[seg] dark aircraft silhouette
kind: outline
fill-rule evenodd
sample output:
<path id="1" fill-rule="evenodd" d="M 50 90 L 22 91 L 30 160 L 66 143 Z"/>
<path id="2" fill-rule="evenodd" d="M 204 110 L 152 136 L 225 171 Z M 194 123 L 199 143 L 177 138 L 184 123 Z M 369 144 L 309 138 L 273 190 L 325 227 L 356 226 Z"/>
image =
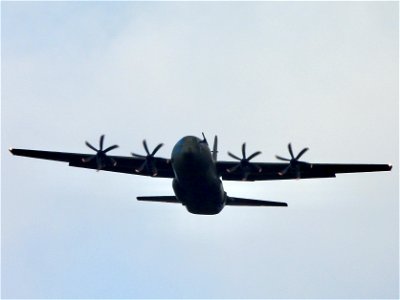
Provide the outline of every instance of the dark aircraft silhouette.
<path id="1" fill-rule="evenodd" d="M 285 163 L 254 163 L 250 161 L 262 152 L 258 151 L 247 157 L 245 142 L 241 147 L 242 157 L 237 156 L 229 152 L 227 154 L 238 162 L 217 161 L 217 135 L 214 140 L 213 148 L 211 151 L 203 133 L 203 140 L 193 136 L 186 136 L 179 140 L 174 147 L 170 159 L 155 157 L 156 152 L 164 145 L 160 143 L 151 153 L 145 140 L 143 142 L 146 155 L 132 153 L 132 157 L 108 156 L 108 152 L 118 147 L 114 145 L 104 149 L 104 135 L 100 136 L 99 150 L 86 141 L 87 146 L 94 151 L 94 155 L 21 149 L 9 149 L 13 155 L 67 162 L 70 166 L 147 176 L 173 179 L 172 184 L 175 196 L 149 196 L 137 197 L 137 200 L 173 203 L 180 203 L 186 207 L 188 211 L 194 214 L 202 214 L 209 215 L 218 214 L 226 205 L 239 206 L 287 206 L 287 203 L 230 197 L 224 190 L 221 179 L 225 180 L 248 181 L 316 178 L 326 178 L 335 177 L 337 173 L 373 172 L 378 171 L 390 171 L 393 166 L 386 164 L 342 164 L 308 163 L 299 160 L 309 148 L 304 148 L 296 157 L 290 143 L 288 147 L 290 158 L 275 156 Z"/>

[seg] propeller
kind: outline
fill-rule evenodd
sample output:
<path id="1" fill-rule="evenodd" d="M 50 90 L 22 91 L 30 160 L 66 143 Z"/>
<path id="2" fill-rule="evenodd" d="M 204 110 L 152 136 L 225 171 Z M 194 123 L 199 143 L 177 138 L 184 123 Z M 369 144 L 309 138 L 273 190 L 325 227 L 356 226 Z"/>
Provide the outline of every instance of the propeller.
<path id="1" fill-rule="evenodd" d="M 226 170 L 228 173 L 232 173 L 236 172 L 239 168 L 242 170 L 243 174 L 243 180 L 247 180 L 248 175 L 249 175 L 252 170 L 256 170 L 257 172 L 261 172 L 262 168 L 256 164 L 250 163 L 250 160 L 262 153 L 259 151 L 255 152 L 247 158 L 246 153 L 246 143 L 242 143 L 242 158 L 239 157 L 229 152 L 228 153 L 229 156 L 239 161 L 240 162 L 236 165 Z"/>
<path id="2" fill-rule="evenodd" d="M 145 156 L 139 154 L 131 153 L 133 157 L 144 159 L 144 161 L 140 167 L 134 170 L 138 173 L 140 173 L 146 168 L 147 172 L 150 173 L 151 171 L 152 177 L 157 176 L 158 172 L 157 167 L 156 169 L 155 163 L 154 156 L 163 145 L 163 143 L 158 144 L 156 148 L 150 153 L 146 140 L 143 140 L 143 145 L 147 155 Z"/>
<path id="3" fill-rule="evenodd" d="M 301 165 L 308 165 L 308 163 L 300 161 L 299 160 L 304 154 L 306 152 L 310 149 L 308 148 L 304 148 L 295 158 L 292 148 L 291 143 L 289 143 L 288 146 L 289 153 L 291 157 L 290 159 L 286 158 L 276 155 L 276 158 L 280 160 L 289 162 L 289 165 L 284 169 L 278 173 L 281 177 L 285 175 L 291 170 L 295 172 L 296 176 L 296 178 L 300 178 L 301 176 L 300 169 Z"/>
<path id="4" fill-rule="evenodd" d="M 86 141 L 85 140 L 85 144 L 91 149 L 96 152 L 96 154 L 85 158 L 81 158 L 83 163 L 88 163 L 95 159 L 96 159 L 97 169 L 97 171 L 101 170 L 109 164 L 113 166 L 117 166 L 117 162 L 114 159 L 107 156 L 106 153 L 110 151 L 119 147 L 118 145 L 114 145 L 107 148 L 103 150 L 104 140 L 105 135 L 104 134 L 100 136 L 99 145 L 99 149 L 97 149 L 88 142 Z"/>

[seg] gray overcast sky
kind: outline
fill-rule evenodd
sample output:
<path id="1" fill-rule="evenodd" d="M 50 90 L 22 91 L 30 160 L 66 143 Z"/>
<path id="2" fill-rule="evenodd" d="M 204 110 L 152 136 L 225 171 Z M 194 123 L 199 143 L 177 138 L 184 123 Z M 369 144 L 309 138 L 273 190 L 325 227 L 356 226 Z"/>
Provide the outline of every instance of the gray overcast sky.
<path id="1" fill-rule="evenodd" d="M 398 2 L 233 2 L 227 3 L 95 2 L 3 2 L 2 7 L 2 116 L 2 298 L 237 298 L 399 298 L 398 197 L 399 96 L 398 87 Z M 274 154 L 287 155 L 287 142 L 292 142 L 296 151 L 308 146 L 310 150 L 303 159 L 313 162 L 352 163 L 394 163 L 392 173 L 342 175 L 335 179 L 250 183 L 224 183 L 229 195 L 289 202 L 289 208 L 227 208 L 217 216 L 194 216 L 178 205 L 139 203 L 134 198 L 139 195 L 167 195 L 172 193 L 171 181 L 71 168 L 61 163 L 13 157 L 5 150 L 9 147 L 88 153 L 84 140 L 97 144 L 99 136 L 105 132 L 107 145 L 117 143 L 121 146 L 113 154 L 128 155 L 132 151 L 142 151 L 141 141 L 146 138 L 151 147 L 162 141 L 165 145 L 158 154 L 168 158 L 176 140 L 187 134 L 201 135 L 203 130 L 210 139 L 218 133 L 220 141 L 220 159 L 228 159 L 227 150 L 239 154 L 241 142 L 248 142 L 248 151 L 263 150 L 259 160 L 274 161 Z"/>

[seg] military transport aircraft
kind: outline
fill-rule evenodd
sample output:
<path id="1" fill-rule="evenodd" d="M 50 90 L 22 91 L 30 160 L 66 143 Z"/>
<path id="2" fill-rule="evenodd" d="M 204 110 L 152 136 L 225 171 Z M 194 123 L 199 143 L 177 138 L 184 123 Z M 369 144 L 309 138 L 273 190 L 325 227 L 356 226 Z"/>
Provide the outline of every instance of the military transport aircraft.
<path id="1" fill-rule="evenodd" d="M 104 135 L 100 136 L 99 150 L 86 141 L 86 145 L 96 153 L 92 155 L 84 154 L 32 150 L 24 149 L 9 149 L 12 154 L 20 156 L 67 162 L 70 166 L 147 176 L 173 179 L 172 184 L 175 196 L 150 196 L 137 197 L 137 200 L 173 203 L 180 203 L 185 206 L 190 213 L 210 215 L 217 214 L 227 205 L 238 206 L 287 206 L 287 203 L 260 200 L 246 199 L 228 196 L 223 187 L 221 179 L 226 180 L 247 181 L 322 178 L 335 177 L 337 173 L 373 172 L 378 171 L 390 171 L 393 166 L 386 164 L 340 164 L 308 163 L 299 160 L 309 148 L 305 148 L 295 156 L 290 142 L 288 146 L 290 158 L 275 156 L 283 163 L 270 163 L 266 162 L 254 163 L 250 161 L 261 153 L 260 151 L 255 152 L 248 157 L 246 153 L 246 143 L 242 145 L 240 157 L 228 152 L 228 155 L 238 161 L 217 161 L 217 136 L 215 136 L 212 151 L 203 133 L 203 139 L 193 136 L 186 136 L 179 140 L 174 147 L 170 159 L 155 157 L 156 152 L 164 145 L 160 143 L 151 153 L 145 140 L 143 142 L 146 155 L 133 154 L 129 157 L 117 156 L 108 156 L 107 153 L 112 150 L 118 148 L 117 144 L 104 149 Z"/>

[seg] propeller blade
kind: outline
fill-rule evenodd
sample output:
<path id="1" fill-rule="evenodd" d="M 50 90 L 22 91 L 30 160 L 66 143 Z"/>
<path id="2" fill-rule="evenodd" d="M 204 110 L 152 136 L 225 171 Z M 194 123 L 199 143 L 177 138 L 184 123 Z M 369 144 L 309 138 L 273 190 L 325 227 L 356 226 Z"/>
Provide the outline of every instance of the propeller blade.
<path id="1" fill-rule="evenodd" d="M 140 167 L 134 170 L 137 172 L 138 173 L 142 172 L 146 165 L 146 161 L 144 161 Z"/>
<path id="2" fill-rule="evenodd" d="M 97 170 L 98 171 L 99 171 L 105 167 L 105 165 L 102 158 L 98 156 L 96 156 Z"/>
<path id="3" fill-rule="evenodd" d="M 289 160 L 291 159 L 287 158 L 277 155 L 275 155 L 276 158 L 280 160 L 287 161 L 291 161 Z"/>
<path id="4" fill-rule="evenodd" d="M 279 175 L 282 176 L 286 175 L 286 174 L 289 170 L 291 167 L 290 163 L 283 171 L 278 172 Z"/>
<path id="5" fill-rule="evenodd" d="M 105 134 L 101 135 L 99 144 L 100 148 L 100 151 L 104 150 L 103 149 L 104 139 L 105 135 L 103 135 Z"/>
<path id="6" fill-rule="evenodd" d="M 160 143 L 153 151 L 151 154 L 151 156 L 154 156 L 157 152 L 163 145 L 163 143 Z"/>
<path id="7" fill-rule="evenodd" d="M 113 167 L 114 165 L 114 168 L 117 164 L 117 160 L 116 162 L 113 158 L 109 158 L 110 162 L 111 161 Z"/>
<path id="8" fill-rule="evenodd" d="M 242 179 L 242 181 L 247 181 L 249 174 L 249 172 L 244 172 Z"/>
<path id="9" fill-rule="evenodd" d="M 258 151 L 254 153 L 247 158 L 247 161 L 249 161 L 255 157 L 261 154 L 261 151 Z"/>
<path id="10" fill-rule="evenodd" d="M 86 140 L 85 143 L 88 147 L 96 152 L 99 150 L 97 149 L 88 142 Z"/>
<path id="11" fill-rule="evenodd" d="M 297 155 L 296 160 L 300 159 L 303 154 L 309 150 L 308 148 L 305 148 Z"/>
<path id="12" fill-rule="evenodd" d="M 237 160 L 241 161 L 241 157 L 240 159 L 239 157 L 235 155 L 230 152 L 228 152 L 228 155 L 233 158 Z"/>
<path id="13" fill-rule="evenodd" d="M 147 157 L 139 154 L 136 154 L 132 152 L 131 151 L 131 155 L 135 157 L 144 159 Z"/>
<path id="14" fill-rule="evenodd" d="M 115 145 L 111 146 L 105 149 L 103 152 L 106 153 L 110 151 L 119 147 L 118 145 Z"/>
<path id="15" fill-rule="evenodd" d="M 91 157 L 82 158 L 82 162 L 85 163 L 87 163 L 91 161 L 96 157 L 94 156 L 89 156 Z"/>
<path id="16" fill-rule="evenodd" d="M 275 157 L 280 160 L 285 161 L 290 161 L 290 159 L 286 158 L 276 155 Z"/>
<path id="17" fill-rule="evenodd" d="M 150 156 L 150 152 L 148 148 L 146 140 L 143 140 L 143 145 L 148 156 L 149 154 Z"/>
<path id="18" fill-rule="evenodd" d="M 242 165 L 239 164 L 235 165 L 236 166 L 230 168 L 226 170 L 228 173 L 232 173 L 236 171 L 236 170 Z"/>
<path id="19" fill-rule="evenodd" d="M 253 164 L 250 165 L 255 168 L 257 171 L 257 172 L 261 173 L 262 171 L 262 169 L 259 165 Z"/>
<path id="20" fill-rule="evenodd" d="M 152 170 L 152 176 L 154 177 L 158 175 L 158 171 L 156 167 L 153 165 Z"/>
<path id="21" fill-rule="evenodd" d="M 244 160 L 246 157 L 246 143 L 243 143 L 242 146 L 242 156 Z"/>
<path id="22" fill-rule="evenodd" d="M 288 149 L 292 159 L 294 159 L 295 158 L 293 152 L 292 147 L 290 142 L 288 145 Z"/>

